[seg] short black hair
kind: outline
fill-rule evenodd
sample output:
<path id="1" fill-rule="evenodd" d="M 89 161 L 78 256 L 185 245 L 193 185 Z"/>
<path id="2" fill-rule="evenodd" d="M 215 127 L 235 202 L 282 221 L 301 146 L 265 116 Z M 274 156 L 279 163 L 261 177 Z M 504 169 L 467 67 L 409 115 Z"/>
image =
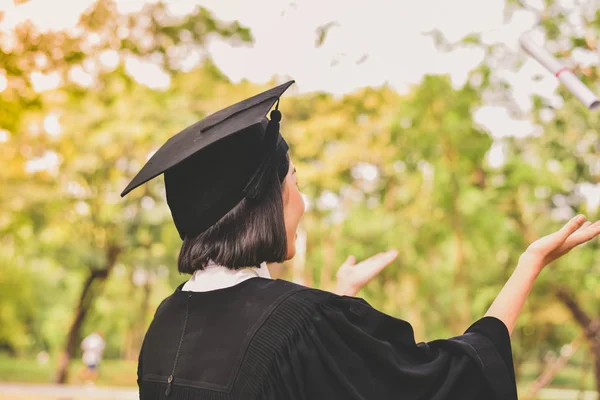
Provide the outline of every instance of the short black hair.
<path id="1" fill-rule="evenodd" d="M 262 262 L 283 262 L 287 254 L 287 240 L 283 210 L 282 184 L 287 174 L 289 163 L 289 158 L 287 153 L 270 174 L 263 194 L 259 200 L 244 199 L 239 203 L 216 223 L 195 237 L 185 237 L 178 257 L 178 269 L 180 273 L 192 274 L 198 270 L 202 270 L 211 262 L 232 269 L 238 269 L 250 266 L 257 266 Z"/>

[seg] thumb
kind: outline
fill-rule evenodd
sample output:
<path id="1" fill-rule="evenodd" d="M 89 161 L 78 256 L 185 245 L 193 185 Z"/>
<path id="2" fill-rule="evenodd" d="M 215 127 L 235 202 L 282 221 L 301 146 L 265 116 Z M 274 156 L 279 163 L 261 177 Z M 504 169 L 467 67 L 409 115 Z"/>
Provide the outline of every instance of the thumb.
<path id="1" fill-rule="evenodd" d="M 390 263 L 396 259 L 399 253 L 398 252 L 396 249 L 391 249 L 393 250 L 390 250 L 385 253 L 386 255 L 386 260 L 389 264 Z"/>
<path id="2" fill-rule="evenodd" d="M 349 255 L 343 264 L 344 265 L 355 265 L 356 261 L 355 257 L 353 255 Z"/>

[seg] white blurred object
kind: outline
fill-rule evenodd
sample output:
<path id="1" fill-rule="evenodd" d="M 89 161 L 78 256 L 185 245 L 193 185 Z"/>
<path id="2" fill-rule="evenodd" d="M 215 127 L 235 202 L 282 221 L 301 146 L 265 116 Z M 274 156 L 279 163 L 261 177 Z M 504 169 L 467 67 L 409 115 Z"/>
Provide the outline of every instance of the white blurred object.
<path id="1" fill-rule="evenodd" d="M 105 346 L 105 341 L 99 333 L 95 332 L 85 338 L 82 342 L 81 347 L 83 351 L 82 359 L 86 366 L 90 366 L 92 365 L 97 366 L 101 360 L 102 356 Z"/>
<path id="2" fill-rule="evenodd" d="M 39 364 L 40 364 L 44 365 L 48 363 L 50 359 L 49 354 L 45 351 L 41 351 L 37 354 L 36 359 Z"/>
<path id="3" fill-rule="evenodd" d="M 597 110 L 600 106 L 600 101 L 598 98 L 574 73 L 564 66 L 554 57 L 550 53 L 533 41 L 529 34 L 524 34 L 520 39 L 521 47 L 532 57 L 558 78 L 559 81 L 590 110 Z"/>

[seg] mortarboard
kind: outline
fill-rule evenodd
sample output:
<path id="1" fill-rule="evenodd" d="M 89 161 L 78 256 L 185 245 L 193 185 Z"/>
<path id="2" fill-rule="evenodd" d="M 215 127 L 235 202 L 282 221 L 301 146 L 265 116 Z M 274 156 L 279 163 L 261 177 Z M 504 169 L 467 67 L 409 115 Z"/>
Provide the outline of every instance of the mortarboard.
<path id="1" fill-rule="evenodd" d="M 281 114 L 278 110 L 279 98 L 295 81 L 290 81 L 223 109 L 186 128 L 169 139 L 148 161 L 121 194 L 121 197 L 164 172 L 167 201 L 176 226 L 182 239 L 188 236 L 195 236 L 214 224 L 245 198 L 259 199 L 267 177 L 287 153 L 288 146 L 278 130 Z M 277 108 L 271 112 L 271 120 L 265 117 L 277 101 Z M 287 170 L 278 172 L 281 181 Z"/>

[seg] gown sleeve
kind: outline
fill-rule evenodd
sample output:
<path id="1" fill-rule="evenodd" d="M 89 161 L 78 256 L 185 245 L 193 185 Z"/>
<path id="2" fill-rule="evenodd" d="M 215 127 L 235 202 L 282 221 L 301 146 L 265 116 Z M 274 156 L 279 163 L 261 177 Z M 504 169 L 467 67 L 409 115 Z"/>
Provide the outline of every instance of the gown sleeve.
<path id="1" fill-rule="evenodd" d="M 400 399 L 407 400 L 478 399 L 515 400 L 517 396 L 509 333 L 504 323 L 494 317 L 485 317 L 476 322 L 461 336 L 424 343 L 415 343 L 412 326 L 407 322 L 390 316 L 376 310 L 361 299 L 330 294 L 321 298 L 313 308 L 313 312 L 302 323 L 293 349 L 291 370 L 297 387 L 303 393 L 297 398 L 318 399 Z"/>

